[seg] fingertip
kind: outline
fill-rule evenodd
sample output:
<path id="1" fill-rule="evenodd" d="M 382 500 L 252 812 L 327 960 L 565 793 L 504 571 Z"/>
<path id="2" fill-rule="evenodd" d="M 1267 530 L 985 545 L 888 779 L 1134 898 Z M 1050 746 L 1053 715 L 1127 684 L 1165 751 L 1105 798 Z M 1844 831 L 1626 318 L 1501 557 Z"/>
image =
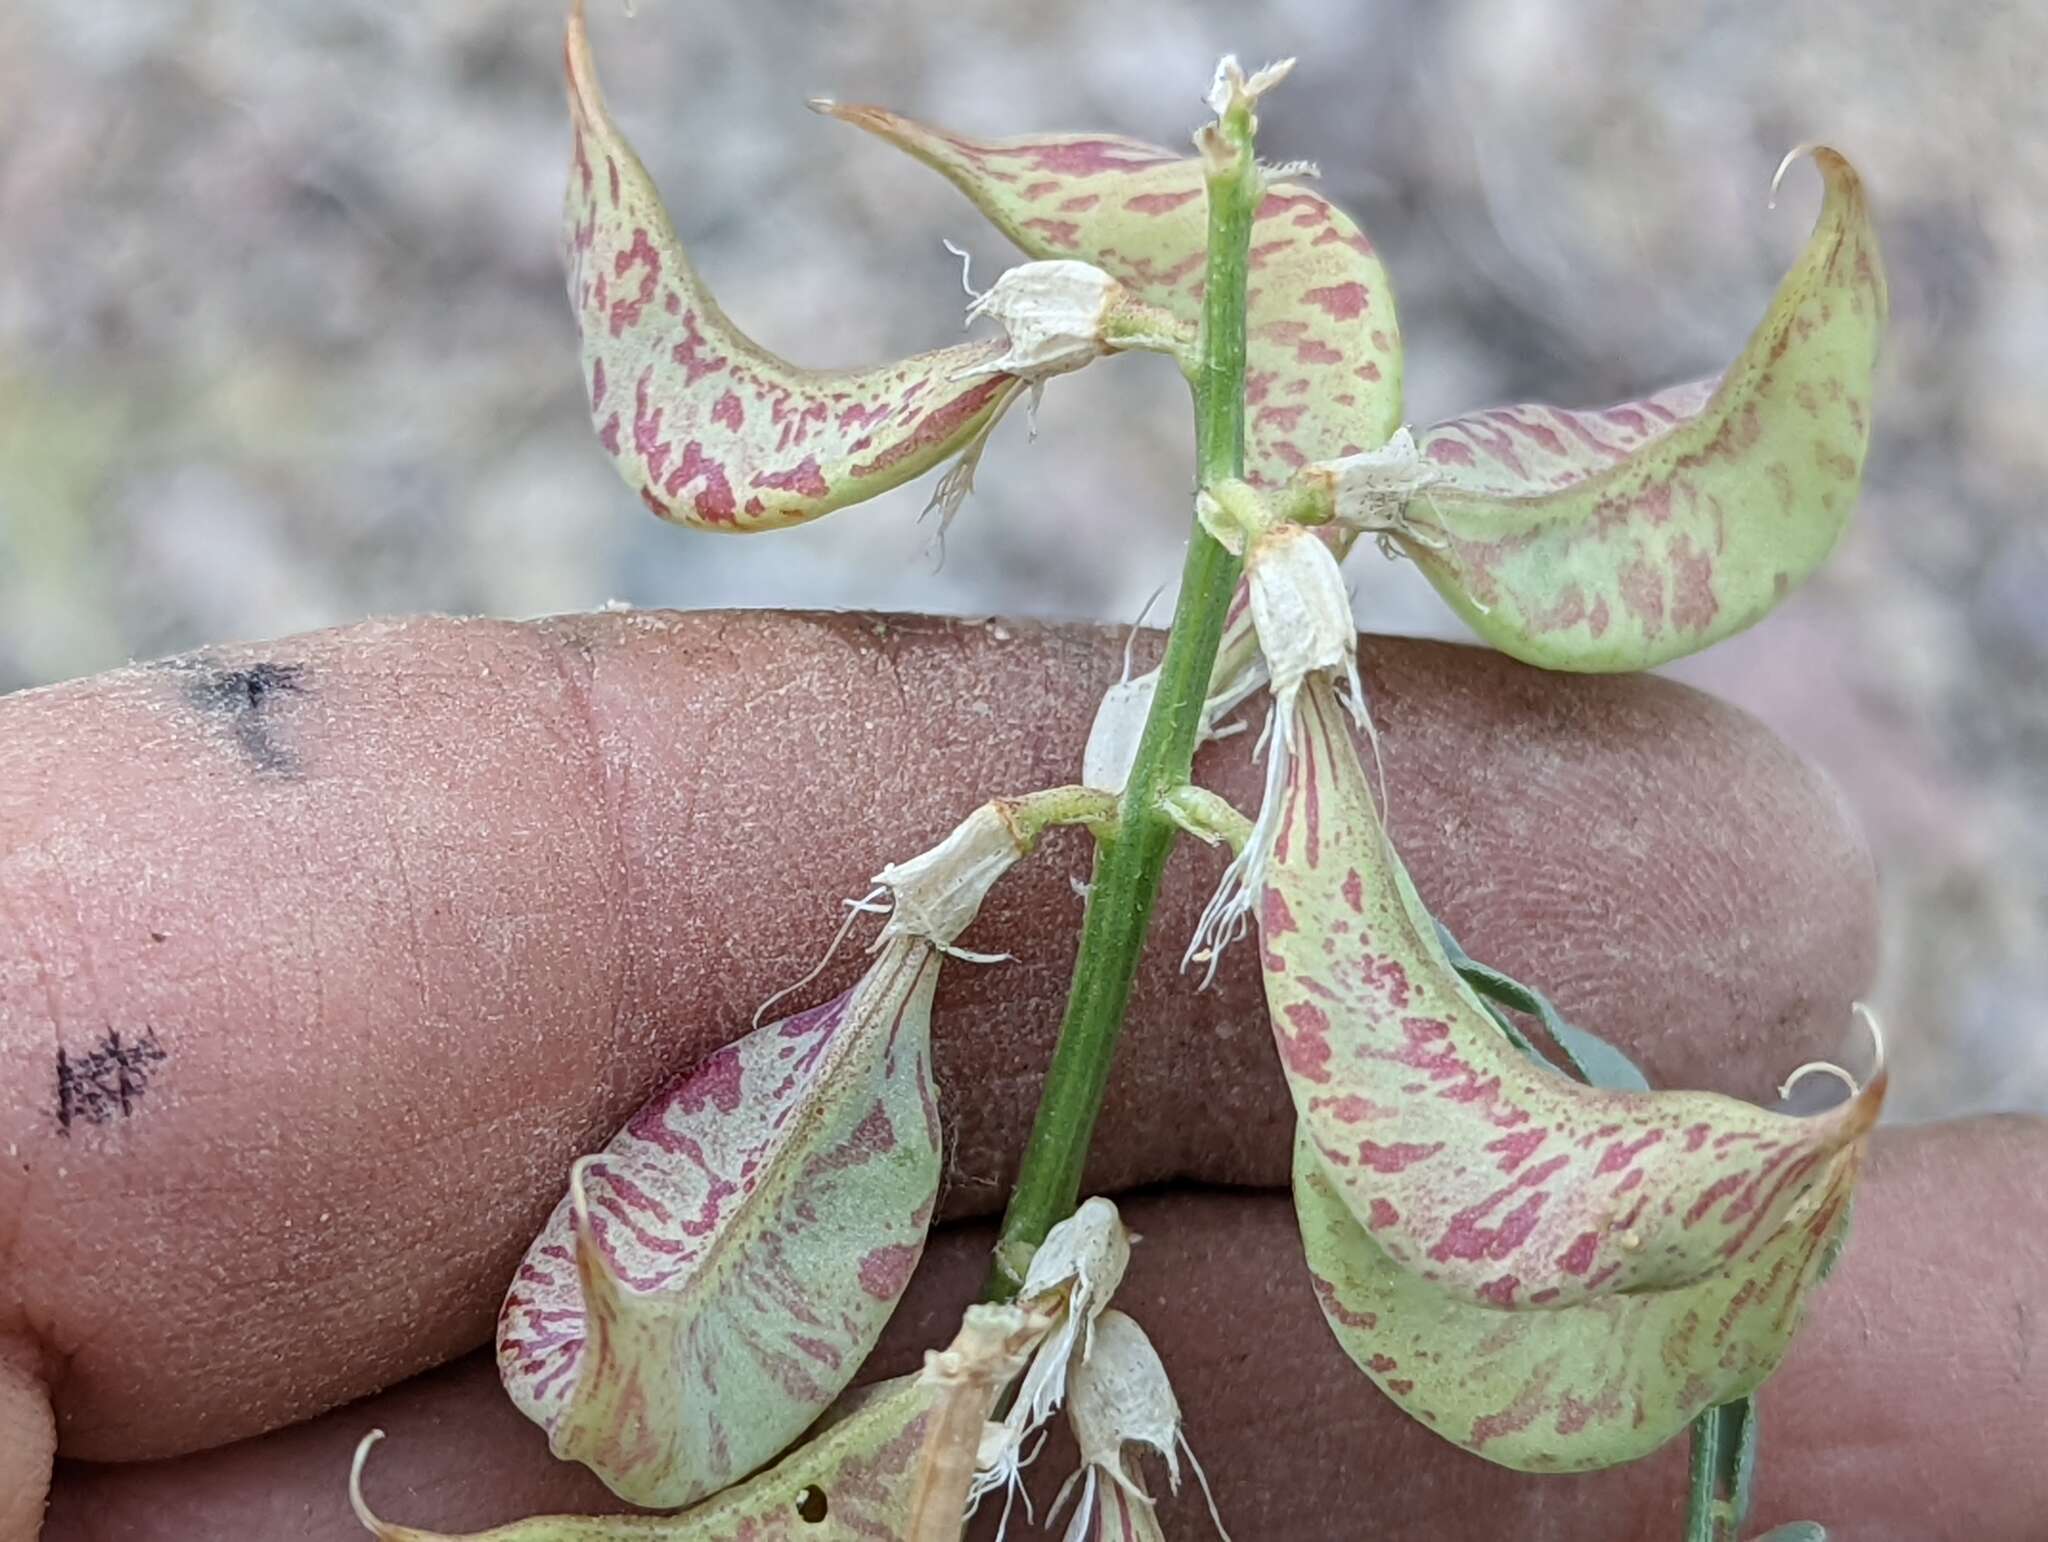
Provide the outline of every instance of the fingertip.
<path id="1" fill-rule="evenodd" d="M 41 1353 L 25 1337 L 0 1338 L 0 1542 L 35 1542 L 41 1529 L 49 1494 L 56 1447 L 55 1419 Z"/>

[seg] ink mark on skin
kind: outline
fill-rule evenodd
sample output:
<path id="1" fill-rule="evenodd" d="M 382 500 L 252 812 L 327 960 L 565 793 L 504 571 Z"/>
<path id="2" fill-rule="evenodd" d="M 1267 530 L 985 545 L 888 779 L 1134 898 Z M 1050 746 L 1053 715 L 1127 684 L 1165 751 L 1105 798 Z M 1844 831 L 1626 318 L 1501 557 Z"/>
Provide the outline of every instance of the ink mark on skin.
<path id="1" fill-rule="evenodd" d="M 117 1031 L 109 1031 L 96 1047 L 81 1055 L 72 1055 L 60 1045 L 56 1058 L 57 1119 L 61 1130 L 67 1137 L 75 1123 L 103 1125 L 117 1118 L 130 1118 L 149 1085 L 153 1068 L 168 1057 L 152 1027 L 138 1037 L 125 1038 Z"/>
<path id="2" fill-rule="evenodd" d="M 189 703 L 230 733 L 251 765 L 260 773 L 289 779 L 300 774 L 298 758 L 279 736 L 277 719 L 291 698 L 306 694 L 308 687 L 306 666 L 263 661 L 235 669 L 212 665 L 201 660 L 180 666 L 190 671 L 184 690 Z"/>

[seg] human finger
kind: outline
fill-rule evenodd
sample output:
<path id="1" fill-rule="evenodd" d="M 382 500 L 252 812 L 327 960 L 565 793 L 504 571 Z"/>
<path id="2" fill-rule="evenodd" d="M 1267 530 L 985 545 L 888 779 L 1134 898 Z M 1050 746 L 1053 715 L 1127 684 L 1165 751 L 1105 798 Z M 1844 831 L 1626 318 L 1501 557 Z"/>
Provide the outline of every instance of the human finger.
<path id="1" fill-rule="evenodd" d="M 2018 1541 L 2035 1536 L 2048 1496 L 2048 1473 L 2032 1451 L 2048 1413 L 2048 1358 L 2032 1349 L 2048 1294 L 2048 1195 L 2030 1178 L 2048 1158 L 2048 1121 L 1992 1119 L 1881 1135 L 1843 1266 L 1816 1298 L 1811 1322 L 1760 1400 L 1765 1434 L 1756 1530 L 1794 1519 L 1819 1519 L 1856 1542 Z M 1645 1462 L 1589 1475 L 1531 1477 L 1491 1466 L 1443 1442 L 1382 1399 L 1336 1347 L 1315 1304 L 1284 1195 L 1180 1191 L 1127 1200 L 1123 1212 L 1142 1238 L 1117 1303 L 1144 1324 L 1172 1372 L 1190 1436 L 1237 1542 L 1371 1535 L 1576 1542 L 1584 1538 L 1677 1535 L 1686 1483 L 1683 1441 Z M 342 1485 L 353 1446 L 370 1427 L 386 1429 L 365 1480 L 379 1512 L 408 1523 L 462 1531 L 550 1511 L 622 1509 L 583 1468 L 549 1459 L 544 1436 L 503 1399 L 489 1357 L 481 1354 L 295 1429 L 170 1462 L 63 1468 L 45 1542 L 119 1542 L 157 1536 L 290 1535 L 320 1542 L 359 1536 Z M 989 1228 L 974 1224 L 942 1232 L 870 1367 L 875 1375 L 913 1370 L 923 1347 L 945 1341 L 985 1262 Z M 1200 1537 L 1209 1525 L 1193 1486 L 1164 1503 L 1167 1535 Z M 1040 1505 L 1072 1467 L 1071 1447 L 1055 1441 L 1028 1472 Z M 987 1514 L 973 1535 L 994 1534 Z"/>
<path id="2" fill-rule="evenodd" d="M 560 1193 L 569 1160 L 597 1145 L 650 1090 L 744 1028 L 759 1000 L 808 968 L 873 870 L 934 840 L 982 796 L 1068 780 L 1094 700 L 1118 668 L 1118 639 L 1099 631 L 858 617 L 703 614 L 577 617 L 540 625 L 439 621 L 384 623 L 146 666 L 0 703 L 0 1142 L 0 1233 L 16 1240 L 0 1293 L 0 1331 L 38 1348 L 67 1453 L 107 1459 L 171 1454 L 269 1429 L 399 1380 L 483 1341 L 513 1262 Z M 1668 683 L 1545 677 L 1474 649 L 1379 641 L 1366 656 L 1391 786 L 1393 827 L 1421 886 L 1477 955 L 1552 987 L 1566 1011 L 1632 1045 L 1662 1080 L 1764 1093 L 1770 1072 L 1831 1044 L 1868 969 L 1874 925 L 1868 862 L 1827 788 L 1745 717 Z M 1098 1189 L 1177 1179 L 1283 1182 L 1292 1112 L 1271 1065 L 1250 949 L 1198 994 L 1157 947 L 1141 979 L 1090 1178 Z M 964 942 L 1018 955 L 1003 967 L 948 970 L 935 1052 L 950 1147 L 947 1212 L 988 1213 L 1006 1194 L 1065 993 L 1085 854 L 1075 837 L 1018 871 Z M 1176 856 L 1159 916 L 1164 936 L 1185 937 L 1221 859 L 1194 849 Z M 1259 777 L 1240 738 L 1205 756 L 1204 778 L 1248 807 Z"/>

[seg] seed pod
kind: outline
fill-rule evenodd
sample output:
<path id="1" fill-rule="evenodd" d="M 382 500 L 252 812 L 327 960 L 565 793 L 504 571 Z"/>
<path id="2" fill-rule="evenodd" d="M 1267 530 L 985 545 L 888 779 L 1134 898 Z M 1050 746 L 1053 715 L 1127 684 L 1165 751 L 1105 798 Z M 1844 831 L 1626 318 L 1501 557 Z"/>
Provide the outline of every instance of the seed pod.
<path id="1" fill-rule="evenodd" d="M 1312 679 L 1303 694 L 1299 736 L 1258 911 L 1269 1015 L 1303 1131 L 1350 1211 L 1394 1265 L 1436 1290 L 1490 1307 L 1561 1307 L 1602 1295 L 1674 1288 L 1738 1264 L 1805 1207 L 1833 1170 L 1832 1159 L 1874 1125 L 1885 1089 L 1882 1069 L 1848 1102 L 1811 1118 L 1790 1118 L 1715 1093 L 1594 1090 L 1547 1071 L 1507 1042 L 1445 956 L 1435 928 L 1387 839 L 1344 714 L 1327 679 Z"/>
<path id="2" fill-rule="evenodd" d="M 929 1061 L 930 1008 L 942 952 L 972 920 L 985 894 L 1029 845 L 994 804 L 978 810 L 932 851 L 884 870 L 877 880 L 897 901 L 874 965 L 854 988 L 825 1005 L 758 1029 L 727 1046 L 642 1108 L 602 1153 L 576 1163 L 567 1195 L 522 1262 L 499 1314 L 499 1371 L 515 1404 L 547 1429 L 554 1454 L 588 1464 L 621 1497 L 657 1508 L 691 1503 L 756 1469 L 795 1439 L 850 1382 L 897 1302 L 921 1253 L 937 1193 L 941 1138 Z"/>
<path id="3" fill-rule="evenodd" d="M 1250 235 L 1246 379 L 1246 477 L 1257 486 L 1278 487 L 1299 467 L 1379 445 L 1400 424 L 1401 346 L 1388 279 L 1370 243 L 1354 222 L 1321 195 L 1299 185 L 1280 185 L 1266 193 Z M 1206 249 L 1206 202 L 1201 160 L 1116 135 L 1042 135 L 983 141 L 952 134 L 878 107 L 816 102 L 815 108 L 876 134 L 945 175 L 1012 241 L 1034 258 L 1075 258 L 1107 270 L 1132 294 L 1191 324 L 1199 321 Z"/>
<path id="4" fill-rule="evenodd" d="M 1808 576 L 1835 544 L 1855 504 L 1869 433 L 1873 372 L 1888 303 L 1886 285 L 1862 184 L 1849 162 L 1833 149 L 1810 150 L 1826 188 L 1813 234 L 1741 355 L 1723 375 L 1601 410 L 1572 411 L 1542 406 L 1501 408 L 1440 423 L 1422 434 L 1404 522 L 1392 535 L 1480 637 L 1517 658 L 1549 668 L 1582 671 L 1637 670 L 1678 658 L 1751 625 Z"/>
<path id="5" fill-rule="evenodd" d="M 882 1536 L 912 1542 L 956 1542 L 963 1516 L 966 1478 L 972 1471 L 975 1442 L 1001 1392 L 1050 1325 L 1049 1319 L 1016 1307 L 970 1307 L 957 1336 L 945 1350 L 929 1352 L 924 1372 L 863 1389 L 834 1411 L 823 1430 L 771 1469 L 679 1516 L 543 1516 L 461 1539 L 389 1524 L 372 1513 L 362 1493 L 363 1464 L 382 1432 L 374 1432 L 359 1445 L 350 1479 L 351 1500 L 360 1522 L 382 1542 L 869 1542 Z"/>
<path id="6" fill-rule="evenodd" d="M 1307 1259 L 1326 1320 L 1345 1351 L 1394 1402 L 1446 1438 L 1500 1465 L 1530 1471 L 1581 1471 L 1636 1460 L 1683 1431 L 1704 1408 L 1753 1392 L 1777 1366 L 1797 1327 L 1808 1295 L 1840 1239 L 1862 1148 L 1854 1144 L 1825 1159 L 1818 1180 L 1798 1205 L 1739 1262 L 1685 1287 L 1632 1294 L 1604 1294 L 1553 1310 L 1495 1309 L 1443 1291 L 1391 1257 L 1357 1221 L 1306 1132 L 1296 1140 L 1295 1195 Z"/>
<path id="7" fill-rule="evenodd" d="M 861 983 L 825 1005 L 762 1028 L 729 1045 L 642 1109 L 601 1154 L 577 1162 L 566 1197 L 522 1263 L 499 1316 L 498 1360 L 506 1388 L 523 1412 L 547 1429 L 554 1455 L 587 1464 L 621 1497 L 656 1508 L 690 1503 L 741 1478 L 796 1438 L 849 1382 L 894 1306 L 921 1252 L 939 1179 L 940 1134 L 929 1071 L 929 1013 L 940 962 L 929 942 L 908 936 L 889 943 Z"/>
<path id="8" fill-rule="evenodd" d="M 1290 184 L 1267 192 L 1251 236 L 1247 326 L 1246 478 L 1257 487 L 1280 487 L 1305 464 L 1351 455 L 1383 443 L 1401 422 L 1402 350 L 1389 281 L 1368 239 L 1342 211 L 1308 187 Z M 987 142 L 953 134 L 878 107 L 815 102 L 814 107 L 892 142 L 947 177 L 1011 240 L 1035 258 L 1081 258 L 1120 279 L 1128 292 L 1192 323 L 1199 320 L 1206 248 L 1206 205 L 1201 162 L 1144 142 L 1115 135 L 1038 135 Z M 1218 657 L 1209 722 L 1217 722 L 1262 683 L 1245 594 L 1240 589 Z M 1350 549 L 1351 533 L 1333 529 L 1328 535 L 1339 556 Z"/>
<path id="9" fill-rule="evenodd" d="M 575 139 L 565 216 L 569 292 L 578 322 L 593 425 L 625 480 L 657 515 L 706 530 L 753 531 L 798 524 L 906 482 L 961 451 L 973 456 L 998 415 L 1026 383 L 1001 369 L 1007 340 L 970 342 L 864 370 L 822 371 L 799 368 L 763 349 L 731 323 L 691 265 L 650 178 L 611 118 L 602 97 L 578 0 L 568 23 L 566 62 Z M 962 474 L 944 488 L 957 501 L 969 479 Z"/>

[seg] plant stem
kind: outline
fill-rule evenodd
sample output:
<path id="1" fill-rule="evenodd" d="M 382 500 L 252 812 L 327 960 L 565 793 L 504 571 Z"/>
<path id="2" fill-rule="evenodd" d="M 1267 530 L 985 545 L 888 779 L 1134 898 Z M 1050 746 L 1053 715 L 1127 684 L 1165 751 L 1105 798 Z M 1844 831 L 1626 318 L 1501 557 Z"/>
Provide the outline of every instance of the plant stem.
<path id="1" fill-rule="evenodd" d="M 1099 848 L 1069 1000 L 1039 1106 L 998 1244 L 987 1294 L 996 1300 L 1013 1297 L 1032 1253 L 1054 1225 L 1072 1212 L 1164 865 L 1179 830 L 1160 807 L 1161 798 L 1187 783 L 1219 642 L 1242 562 L 1193 523 L 1180 593 L 1152 704 L 1125 788 L 1117 831 Z M 1208 205 L 1206 286 L 1199 353 L 1189 374 L 1195 402 L 1199 485 L 1243 475 L 1246 253 L 1262 185 L 1251 150 L 1255 124 L 1249 102 L 1239 100 L 1205 134 Z"/>
<path id="2" fill-rule="evenodd" d="M 1706 1409 L 1692 1425 L 1689 1488 L 1685 1542 L 1738 1542 L 1741 1526 L 1747 1517 L 1758 1436 L 1754 1401 L 1747 1398 Z"/>

